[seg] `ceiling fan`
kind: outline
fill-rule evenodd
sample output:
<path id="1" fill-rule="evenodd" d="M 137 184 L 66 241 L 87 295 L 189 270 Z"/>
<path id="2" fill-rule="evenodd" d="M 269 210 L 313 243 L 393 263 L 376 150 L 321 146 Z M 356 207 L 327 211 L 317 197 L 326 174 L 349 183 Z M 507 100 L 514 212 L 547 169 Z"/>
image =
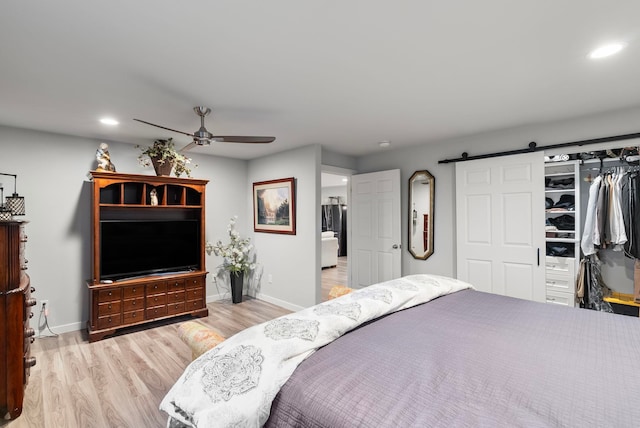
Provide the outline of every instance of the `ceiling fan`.
<path id="1" fill-rule="evenodd" d="M 211 112 L 210 108 L 198 106 L 193 109 L 198 116 L 200 116 L 201 124 L 200 128 L 193 133 L 184 132 L 148 122 L 140 119 L 133 119 L 139 122 L 143 123 L 163 129 L 187 135 L 193 138 L 193 141 L 182 149 L 180 151 L 185 151 L 197 146 L 204 146 L 209 145 L 212 141 L 217 142 L 240 143 L 270 143 L 274 141 L 276 137 L 264 136 L 215 136 L 208 131 L 204 125 L 204 118 Z"/>

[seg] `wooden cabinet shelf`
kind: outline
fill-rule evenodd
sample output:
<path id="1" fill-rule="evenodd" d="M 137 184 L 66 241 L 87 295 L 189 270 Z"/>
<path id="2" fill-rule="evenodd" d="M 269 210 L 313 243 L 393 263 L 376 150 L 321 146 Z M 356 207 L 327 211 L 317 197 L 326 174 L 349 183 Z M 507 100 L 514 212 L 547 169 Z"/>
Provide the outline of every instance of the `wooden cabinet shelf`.
<path id="1" fill-rule="evenodd" d="M 90 341 L 99 340 L 123 328 L 187 314 L 198 316 L 208 316 L 206 304 L 205 235 L 205 194 L 206 180 L 101 172 L 92 171 L 93 187 L 93 254 L 92 258 L 93 276 L 87 283 L 90 296 L 90 318 L 87 326 Z M 111 222 L 137 222 L 182 221 L 197 222 L 198 257 L 200 261 L 195 268 L 182 272 L 143 275 L 132 278 L 104 279 L 101 263 L 101 224 Z M 157 204 L 152 204 L 151 191 L 156 192 Z"/>

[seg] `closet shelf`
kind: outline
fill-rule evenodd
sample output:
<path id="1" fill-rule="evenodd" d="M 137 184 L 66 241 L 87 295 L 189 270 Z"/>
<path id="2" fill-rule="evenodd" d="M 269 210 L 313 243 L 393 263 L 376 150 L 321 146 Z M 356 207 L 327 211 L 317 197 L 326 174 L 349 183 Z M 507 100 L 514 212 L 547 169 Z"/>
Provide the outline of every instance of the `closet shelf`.
<path id="1" fill-rule="evenodd" d="M 547 237 L 549 238 L 545 238 L 546 242 L 552 242 L 571 243 L 575 243 L 579 242 L 578 239 L 572 238 L 551 238 Z"/>
<path id="2" fill-rule="evenodd" d="M 557 210 L 547 209 L 546 211 L 545 209 L 545 214 L 575 214 L 575 210 Z"/>
<path id="3" fill-rule="evenodd" d="M 566 189 L 545 189 L 545 193 L 566 193 L 575 192 L 575 189 L 573 188 L 568 188 Z"/>

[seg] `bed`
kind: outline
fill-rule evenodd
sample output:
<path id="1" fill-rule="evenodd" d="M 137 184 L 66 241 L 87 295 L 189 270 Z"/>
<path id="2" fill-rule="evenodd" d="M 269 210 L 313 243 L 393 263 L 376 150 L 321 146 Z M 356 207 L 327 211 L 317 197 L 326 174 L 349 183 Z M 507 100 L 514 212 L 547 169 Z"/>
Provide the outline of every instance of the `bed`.
<path id="1" fill-rule="evenodd" d="M 249 410 L 249 419 L 236 419 L 237 426 L 296 427 L 563 427 L 582 426 L 605 427 L 640 426 L 640 322 L 637 318 L 533 302 L 480 292 L 462 284 L 446 291 L 430 292 L 426 299 L 413 297 L 381 316 L 365 321 L 316 349 L 295 354 L 295 366 L 286 378 L 274 377 L 271 385 L 239 395 L 236 405 L 251 407 L 255 399 L 248 394 L 271 395 L 267 402 Z M 225 377 L 224 370 L 208 368 L 204 361 L 216 359 L 215 347 L 196 368 L 191 367 L 191 383 L 178 382 L 163 401 L 161 408 L 170 414 L 169 423 L 173 426 L 226 426 L 222 424 L 206 425 L 213 420 L 222 421 L 233 406 L 221 399 L 193 399 L 193 390 L 219 376 Z M 386 288 L 377 284 L 336 299 L 339 305 L 363 303 Z M 208 406 L 221 408 L 214 420 L 197 412 Z M 175 406 L 184 397 L 191 407 L 185 410 Z M 234 384 L 232 376 L 225 379 L 228 385 Z M 255 331 L 265 331 L 264 324 Z M 261 376 L 270 377 L 266 370 Z"/>

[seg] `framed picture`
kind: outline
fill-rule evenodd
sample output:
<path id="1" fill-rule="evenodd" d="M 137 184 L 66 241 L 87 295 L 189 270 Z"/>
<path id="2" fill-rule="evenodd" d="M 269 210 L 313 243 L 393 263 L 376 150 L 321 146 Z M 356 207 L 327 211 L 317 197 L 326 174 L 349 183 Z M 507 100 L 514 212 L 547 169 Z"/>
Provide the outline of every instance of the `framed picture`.
<path id="1" fill-rule="evenodd" d="M 254 231 L 258 232 L 287 234 L 296 235 L 295 187 L 295 181 L 294 177 L 253 183 Z"/>

